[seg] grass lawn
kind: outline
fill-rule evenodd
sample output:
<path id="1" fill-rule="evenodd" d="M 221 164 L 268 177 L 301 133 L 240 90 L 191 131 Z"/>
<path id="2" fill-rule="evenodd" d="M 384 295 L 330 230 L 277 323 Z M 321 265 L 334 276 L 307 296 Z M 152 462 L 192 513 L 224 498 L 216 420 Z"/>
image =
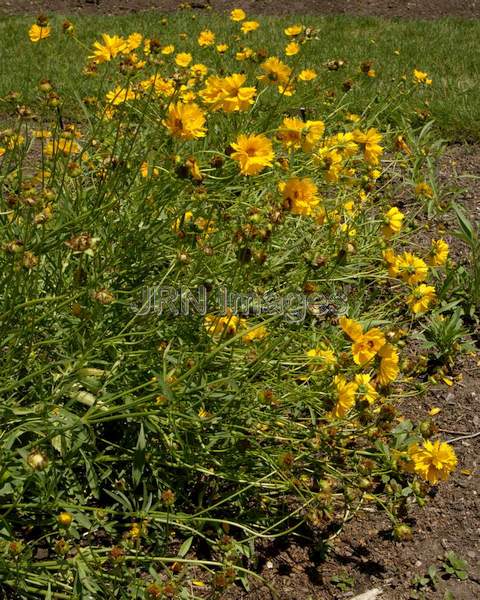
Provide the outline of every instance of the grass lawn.
<path id="1" fill-rule="evenodd" d="M 428 107 L 413 100 L 409 105 L 411 110 L 429 111 L 444 136 L 453 141 L 478 139 L 480 135 L 480 95 L 478 85 L 480 78 L 480 66 L 477 55 L 477 46 L 480 33 L 480 21 L 448 19 L 434 21 L 388 21 L 372 18 L 328 17 L 303 17 L 298 20 L 318 30 L 317 38 L 305 48 L 301 60 L 308 64 L 317 65 L 320 73 L 319 90 L 324 91 L 334 88 L 339 92 L 340 83 L 356 75 L 362 62 L 372 60 L 378 79 L 356 91 L 355 87 L 342 101 L 351 111 L 361 112 L 380 96 L 391 95 L 390 112 L 395 108 L 396 85 L 400 76 L 405 73 L 408 77 L 414 67 L 429 73 L 433 80 L 433 95 Z M 57 33 L 40 49 L 28 41 L 27 30 L 32 18 L 6 18 L 0 24 L 1 39 L 0 56 L 2 67 L 0 82 L 0 97 L 12 90 L 21 91 L 25 102 L 31 102 L 37 94 L 36 85 L 41 78 L 48 77 L 71 98 L 89 96 L 97 83 L 77 76 L 83 65 L 85 55 L 74 41 L 61 34 L 62 18 L 53 19 Z M 76 17 L 75 22 L 78 39 L 88 47 L 102 32 L 125 34 L 140 31 L 157 39 L 176 41 L 177 50 L 197 50 L 196 56 L 201 59 L 195 39 L 180 40 L 177 35 L 194 27 L 196 31 L 208 26 L 224 32 L 224 42 L 236 33 L 233 25 L 226 17 L 215 14 L 180 12 L 174 16 L 168 15 L 166 25 L 158 13 L 147 13 L 125 17 Z M 262 18 L 262 28 L 245 38 L 245 44 L 269 48 L 270 52 L 281 52 L 283 39 L 273 33 L 288 23 L 285 19 Z M 230 53 L 216 59 L 216 67 L 229 71 L 239 66 Z M 337 71 L 331 71 L 321 66 L 334 59 L 344 60 L 346 65 Z M 311 103 L 319 104 L 316 97 Z"/>

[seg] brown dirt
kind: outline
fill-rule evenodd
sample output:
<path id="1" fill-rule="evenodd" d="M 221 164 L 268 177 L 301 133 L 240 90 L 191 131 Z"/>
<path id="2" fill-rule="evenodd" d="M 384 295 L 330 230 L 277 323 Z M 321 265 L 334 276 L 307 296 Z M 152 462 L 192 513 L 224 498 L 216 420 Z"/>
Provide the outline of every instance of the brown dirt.
<path id="1" fill-rule="evenodd" d="M 366 16 L 380 16 L 390 18 L 415 18 L 428 19 L 452 16 L 467 18 L 480 18 L 480 0 L 289 0 L 281 2 L 277 0 L 190 0 L 191 5 L 200 10 L 210 4 L 214 10 L 223 11 L 230 10 L 234 7 L 242 7 L 252 14 L 310 15 L 339 14 L 346 14 Z M 171 11 L 177 9 L 182 2 L 178 0 L 0 0 L 0 14 L 32 14 L 57 12 L 65 15 L 82 13 L 89 14 L 124 14 L 152 9 Z"/>

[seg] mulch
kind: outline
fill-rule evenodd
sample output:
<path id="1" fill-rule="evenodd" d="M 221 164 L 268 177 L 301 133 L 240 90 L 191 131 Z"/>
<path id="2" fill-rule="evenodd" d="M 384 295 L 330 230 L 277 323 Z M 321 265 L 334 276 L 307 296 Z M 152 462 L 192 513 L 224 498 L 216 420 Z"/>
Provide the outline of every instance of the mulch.
<path id="1" fill-rule="evenodd" d="M 224 12 L 238 7 L 243 8 L 250 14 L 281 15 L 285 16 L 345 14 L 363 16 L 379 16 L 388 18 L 433 19 L 451 16 L 465 18 L 480 18 L 480 0 L 282 0 L 190 0 L 190 4 L 197 10 L 204 10 L 210 5 L 216 11 Z M 44 13 L 49 14 L 56 12 L 64 15 L 85 14 L 111 15 L 132 13 L 154 9 L 168 12 L 178 9 L 183 2 L 176 0 L 0 0 L 0 14 L 15 15 Z"/>

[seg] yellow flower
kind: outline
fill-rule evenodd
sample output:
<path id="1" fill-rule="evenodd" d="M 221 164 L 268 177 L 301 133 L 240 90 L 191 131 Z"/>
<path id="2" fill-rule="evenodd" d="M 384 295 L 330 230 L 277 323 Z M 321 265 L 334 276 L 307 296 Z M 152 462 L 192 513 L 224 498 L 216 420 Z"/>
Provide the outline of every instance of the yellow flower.
<path id="1" fill-rule="evenodd" d="M 383 236 L 388 239 L 394 235 L 394 234 L 399 233 L 402 227 L 402 223 L 405 216 L 397 207 L 391 207 L 385 215 L 385 221 L 386 223 L 382 230 Z"/>
<path id="2" fill-rule="evenodd" d="M 241 173 L 245 175 L 255 175 L 262 171 L 265 167 L 272 165 L 274 157 L 273 147 L 271 142 L 267 137 L 262 134 L 256 135 L 252 135 L 240 134 L 235 143 L 230 144 L 235 151 L 231 154 L 231 158 L 239 162 Z"/>
<path id="3" fill-rule="evenodd" d="M 260 24 L 256 21 L 244 21 L 241 27 L 241 31 L 245 34 L 255 30 L 259 28 Z"/>
<path id="4" fill-rule="evenodd" d="M 342 329 L 353 342 L 351 349 L 354 361 L 358 365 L 363 365 L 370 361 L 379 351 L 385 345 L 386 341 L 384 335 L 380 329 L 373 328 L 364 334 L 362 324 L 343 316 L 339 320 L 339 324 Z"/>
<path id="5" fill-rule="evenodd" d="M 280 185 L 284 203 L 293 214 L 308 216 L 312 214 L 314 208 L 319 204 L 320 200 L 317 194 L 318 188 L 311 178 L 306 178 L 300 179 L 298 178 L 293 178 Z"/>
<path id="6" fill-rule="evenodd" d="M 77 142 L 73 139 L 60 138 L 60 139 L 56 141 L 49 141 L 45 147 L 45 154 L 48 156 L 52 156 L 59 152 L 60 152 L 66 156 L 80 152 L 81 148 Z"/>
<path id="7" fill-rule="evenodd" d="M 413 72 L 413 77 L 414 83 L 419 84 L 431 85 L 433 81 L 429 78 L 427 73 L 416 69 L 414 69 Z"/>
<path id="8" fill-rule="evenodd" d="M 125 46 L 122 52 L 125 53 L 131 52 L 136 49 L 139 48 L 142 43 L 143 39 L 143 38 L 142 34 L 138 33 L 133 33 L 128 36 L 126 41 Z"/>
<path id="9" fill-rule="evenodd" d="M 171 44 L 163 47 L 162 46 L 161 53 L 164 55 L 169 55 L 173 53 L 175 49 L 175 46 Z"/>
<path id="10" fill-rule="evenodd" d="M 396 270 L 401 279 L 410 285 L 422 282 L 427 278 L 428 272 L 428 267 L 422 259 L 408 252 L 404 252 L 401 256 L 397 257 L 395 265 Z"/>
<path id="11" fill-rule="evenodd" d="M 285 52 L 286 56 L 292 56 L 297 54 L 300 50 L 300 46 L 298 43 L 294 42 L 290 42 L 285 48 Z"/>
<path id="12" fill-rule="evenodd" d="M 236 52 L 235 58 L 239 61 L 243 61 L 253 56 L 254 52 L 251 48 L 247 47 L 246 47 L 241 50 L 242 51 Z"/>
<path id="13" fill-rule="evenodd" d="M 291 74 L 291 68 L 276 57 L 270 57 L 261 64 L 261 68 L 265 73 L 265 75 L 259 76 L 258 79 L 267 83 L 274 84 L 285 84 L 289 81 Z"/>
<path id="14" fill-rule="evenodd" d="M 266 337 L 268 333 L 267 328 L 263 325 L 258 325 L 250 331 L 249 331 L 242 336 L 242 341 L 245 343 L 249 343 L 255 341 L 261 341 Z M 248 327 L 248 324 L 244 326 Z"/>
<path id="15" fill-rule="evenodd" d="M 441 266 L 445 264 L 447 260 L 449 251 L 449 246 L 445 241 L 440 239 L 441 240 L 432 240 L 432 245 L 429 257 L 428 263 L 433 266 Z"/>
<path id="16" fill-rule="evenodd" d="M 69 527 L 71 524 L 73 520 L 73 515 L 70 513 L 66 512 L 62 512 L 58 514 L 57 520 L 60 525 L 64 527 Z"/>
<path id="17" fill-rule="evenodd" d="M 140 170 L 141 176 L 146 179 L 149 175 L 155 177 L 157 177 L 160 173 L 159 169 L 156 167 L 151 167 L 148 162 L 143 162 L 141 165 Z"/>
<path id="18" fill-rule="evenodd" d="M 421 284 L 412 290 L 411 294 L 407 297 L 406 301 L 412 312 L 415 314 L 421 313 L 427 311 L 431 303 L 435 301 L 436 297 L 435 287 Z"/>
<path id="19" fill-rule="evenodd" d="M 51 30 L 50 26 L 46 25 L 41 26 L 37 24 L 33 24 L 28 31 L 28 35 L 32 43 L 36 43 L 43 39 L 44 39 L 50 36 Z"/>
<path id="20" fill-rule="evenodd" d="M 299 73 L 298 78 L 300 80 L 306 82 L 311 81 L 317 78 L 317 74 L 314 70 L 310 69 L 304 69 Z"/>
<path id="21" fill-rule="evenodd" d="M 298 35 L 302 33 L 303 29 L 303 25 L 299 24 L 295 24 L 284 29 L 284 32 L 286 36 L 293 37 Z"/>
<path id="22" fill-rule="evenodd" d="M 409 455 L 414 464 L 414 469 L 417 474 L 430 483 L 435 485 L 441 480 L 446 480 L 451 472 L 454 470 L 457 464 L 457 458 L 453 448 L 447 443 L 438 440 L 434 442 L 426 440 L 421 448 L 416 444 L 411 446 L 408 450 Z"/>
<path id="23" fill-rule="evenodd" d="M 228 45 L 223 43 L 224 44 L 218 44 L 216 47 L 217 52 L 221 54 L 225 53 L 228 49 L 229 47 Z"/>
<path id="24" fill-rule="evenodd" d="M 198 44 L 202 47 L 213 45 L 215 41 L 215 35 L 212 31 L 207 29 L 201 32 L 200 33 L 197 40 Z"/>
<path id="25" fill-rule="evenodd" d="M 375 128 L 371 128 L 366 132 L 364 133 L 359 130 L 353 130 L 353 138 L 355 142 L 364 146 L 364 157 L 366 162 L 375 166 L 379 164 L 379 158 L 383 152 L 383 147 L 378 144 L 382 140 L 382 136 Z"/>
<path id="26" fill-rule="evenodd" d="M 110 104 L 115 105 L 119 105 L 128 101 L 136 99 L 136 95 L 133 90 L 124 88 L 118 86 L 106 94 L 106 99 Z"/>
<path id="27" fill-rule="evenodd" d="M 246 321 L 231 313 L 231 311 L 227 311 L 227 314 L 223 316 L 218 316 L 210 314 L 206 315 L 204 319 L 204 326 L 208 334 L 213 337 L 218 337 L 223 335 L 232 336 L 236 334 L 238 329 L 244 325 Z"/>
<path id="28" fill-rule="evenodd" d="M 331 413 L 333 417 L 339 418 L 343 417 L 355 404 L 355 395 L 359 386 L 356 382 L 349 382 L 341 375 L 334 376 L 334 383 L 337 395 L 337 402 Z"/>
<path id="29" fill-rule="evenodd" d="M 366 402 L 369 404 L 373 404 L 378 397 L 378 392 L 377 392 L 369 374 L 357 374 L 355 377 L 355 382 L 358 386 L 357 395 L 359 395 L 359 400 Z"/>
<path id="30" fill-rule="evenodd" d="M 111 36 L 105 33 L 102 36 L 103 44 L 97 41 L 93 45 L 93 54 L 88 57 L 90 59 L 97 63 L 109 62 L 124 50 L 126 46 L 125 40 L 117 35 Z"/>
<path id="31" fill-rule="evenodd" d="M 242 74 L 235 74 L 222 78 L 213 76 L 208 79 L 206 83 L 206 88 L 199 93 L 205 102 L 211 104 L 214 110 L 222 109 L 226 112 L 245 111 L 253 104 L 256 93 L 256 87 L 243 87 L 246 80 L 246 75 Z"/>
<path id="32" fill-rule="evenodd" d="M 208 72 L 208 67 L 203 64 L 199 63 L 191 66 L 190 69 L 191 74 L 198 79 L 205 77 Z"/>
<path id="33" fill-rule="evenodd" d="M 180 53 L 176 55 L 175 59 L 175 63 L 179 66 L 185 68 L 191 63 L 192 59 L 192 55 L 189 53 Z"/>
<path id="34" fill-rule="evenodd" d="M 206 128 L 204 127 L 206 119 L 204 113 L 196 103 L 186 103 L 178 102 L 175 104 L 171 104 L 168 109 L 168 117 L 162 123 L 169 131 L 172 136 L 187 140 L 197 139 L 205 136 Z"/>
<path id="35" fill-rule="evenodd" d="M 235 22 L 239 22 L 245 19 L 246 17 L 246 13 L 241 9 L 233 9 L 230 14 L 230 19 Z"/>
<path id="36" fill-rule="evenodd" d="M 399 371 L 398 362 L 399 364 L 399 359 L 398 352 L 392 344 L 386 343 L 379 351 L 378 353 L 381 359 L 377 376 L 377 379 L 380 385 L 387 385 L 398 377 Z"/>
<path id="37" fill-rule="evenodd" d="M 308 350 L 306 354 L 311 360 L 309 363 L 309 368 L 313 371 L 319 371 L 330 368 L 334 367 L 336 365 L 337 361 L 334 351 L 330 348 L 316 348 Z"/>
<path id="38" fill-rule="evenodd" d="M 429 184 L 425 182 L 419 182 L 415 187 L 415 194 L 418 196 L 424 196 L 430 198 L 434 197 L 433 196 L 433 191 Z"/>

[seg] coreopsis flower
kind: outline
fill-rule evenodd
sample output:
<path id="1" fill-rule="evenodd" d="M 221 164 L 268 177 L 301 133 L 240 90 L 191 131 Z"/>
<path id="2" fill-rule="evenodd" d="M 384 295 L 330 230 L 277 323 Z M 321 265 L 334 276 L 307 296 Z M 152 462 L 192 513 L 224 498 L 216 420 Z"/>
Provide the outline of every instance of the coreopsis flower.
<path id="1" fill-rule="evenodd" d="M 415 187 L 415 194 L 418 196 L 422 196 L 430 198 L 433 198 L 433 191 L 431 187 L 428 183 L 424 182 L 419 182 Z"/>
<path id="2" fill-rule="evenodd" d="M 243 9 L 236 8 L 238 9 L 233 9 L 230 13 L 230 19 L 235 22 L 239 22 L 245 19 L 246 18 L 246 14 Z"/>
<path id="3" fill-rule="evenodd" d="M 244 21 L 241 27 L 241 31 L 245 34 L 246 34 L 259 28 L 260 24 L 256 21 Z"/>
<path id="4" fill-rule="evenodd" d="M 300 35 L 303 31 L 303 25 L 299 24 L 295 24 L 284 29 L 284 32 L 286 36 L 293 37 Z"/>
<path id="5" fill-rule="evenodd" d="M 394 235 L 394 234 L 399 233 L 402 227 L 402 223 L 405 216 L 397 207 L 391 207 L 385 215 L 385 225 L 382 230 L 383 236 L 388 239 Z"/>
<path id="6" fill-rule="evenodd" d="M 45 146 L 44 151 L 46 156 L 53 157 L 56 153 L 61 153 L 66 156 L 79 153 L 81 149 L 80 145 L 73 139 L 66 139 L 62 137 L 57 140 L 53 140 L 48 142 Z"/>
<path id="7" fill-rule="evenodd" d="M 313 80 L 317 78 L 317 74 L 314 70 L 310 69 L 304 69 L 299 73 L 298 78 L 301 81 L 308 82 Z"/>
<path id="8" fill-rule="evenodd" d="M 204 137 L 206 133 L 206 128 L 205 126 L 206 118 L 204 113 L 198 105 L 194 103 L 186 103 L 179 102 L 172 104 L 168 107 L 168 117 L 161 122 L 168 130 L 172 136 L 185 140 L 191 140 Z"/>
<path id="9" fill-rule="evenodd" d="M 151 167 L 148 162 L 144 161 L 141 165 L 140 170 L 141 176 L 144 178 L 150 177 L 148 176 L 158 177 L 160 173 L 159 169 L 156 167 Z"/>
<path id="10" fill-rule="evenodd" d="M 261 341 L 266 337 L 268 333 L 267 328 L 263 325 L 259 325 L 247 332 L 242 336 L 242 341 L 245 343 L 250 343 L 256 341 Z M 248 327 L 248 322 L 245 326 Z"/>
<path id="11" fill-rule="evenodd" d="M 413 285 L 422 282 L 427 278 L 428 272 L 428 267 L 422 259 L 408 252 L 404 252 L 403 254 L 396 258 L 395 267 L 398 276 L 404 281 L 410 285 Z"/>
<path id="12" fill-rule="evenodd" d="M 435 287 L 424 284 L 421 284 L 412 290 L 410 295 L 407 297 L 406 301 L 411 311 L 415 314 L 426 312 L 430 306 L 436 299 L 436 294 Z"/>
<path id="13" fill-rule="evenodd" d="M 356 143 L 363 145 L 364 149 L 364 157 L 366 162 L 374 166 L 379 164 L 379 158 L 383 152 L 383 147 L 378 143 L 382 140 L 382 136 L 375 128 L 371 128 L 366 132 L 362 132 L 359 130 L 353 130 L 353 138 Z"/>
<path id="14" fill-rule="evenodd" d="M 277 133 L 277 138 L 287 150 L 302 148 L 303 152 L 310 152 L 319 142 L 323 136 L 325 128 L 324 121 L 311 121 L 309 120 L 305 122 L 300 119 L 296 118 L 285 117 Z"/>
<path id="15" fill-rule="evenodd" d="M 339 325 L 346 334 L 353 342 L 351 349 L 354 361 L 358 365 L 363 366 L 376 356 L 380 349 L 386 344 L 386 340 L 382 331 L 378 328 L 373 328 L 365 333 L 361 324 L 352 319 L 342 316 L 339 320 Z"/>
<path id="16" fill-rule="evenodd" d="M 265 74 L 258 77 L 259 80 L 272 84 L 287 84 L 291 75 L 291 68 L 276 57 L 270 57 L 261 64 L 261 68 Z"/>
<path id="17" fill-rule="evenodd" d="M 348 382 L 343 375 L 336 375 L 334 378 L 334 383 L 336 390 L 337 400 L 335 405 L 331 412 L 331 416 L 338 418 L 344 417 L 355 404 L 355 396 L 359 385 L 355 381 Z"/>
<path id="18" fill-rule="evenodd" d="M 103 43 L 95 41 L 93 45 L 93 54 L 88 57 L 88 58 L 96 63 L 100 63 L 109 62 L 121 53 L 122 53 L 126 46 L 126 41 L 121 37 L 116 35 L 112 36 L 103 32 L 102 37 Z"/>
<path id="19" fill-rule="evenodd" d="M 434 442 L 426 440 L 421 448 L 415 444 L 408 449 L 408 453 L 414 465 L 414 471 L 424 479 L 430 483 L 435 485 L 441 480 L 446 480 L 457 464 L 457 458 L 454 449 L 448 443 L 437 440 Z"/>
<path id="20" fill-rule="evenodd" d="M 337 363 L 337 359 L 333 350 L 330 348 L 324 347 L 326 348 L 317 348 L 311 349 L 306 352 L 307 357 L 310 359 L 309 364 L 310 370 L 315 371 L 320 371 L 334 367 Z"/>
<path id="21" fill-rule="evenodd" d="M 307 216 L 311 215 L 313 211 L 320 201 L 318 195 L 318 188 L 311 178 L 293 178 L 279 185 L 285 205 L 293 214 Z"/>
<path id="22" fill-rule="evenodd" d="M 297 54 L 300 50 L 300 46 L 298 43 L 294 42 L 290 42 L 285 48 L 285 55 L 288 56 L 293 56 Z"/>
<path id="23" fill-rule="evenodd" d="M 161 54 L 165 55 L 169 55 L 173 53 L 175 50 L 175 46 L 171 44 L 164 46 L 161 50 Z"/>
<path id="24" fill-rule="evenodd" d="M 449 248 L 448 243 L 441 239 L 439 240 L 432 240 L 431 249 L 429 254 L 428 263 L 432 266 L 441 266 L 445 264 L 447 260 L 449 252 Z"/>
<path id="25" fill-rule="evenodd" d="M 189 66 L 189 65 L 192 61 L 192 55 L 189 53 L 178 53 L 175 57 L 175 63 L 179 66 L 185 68 Z"/>
<path id="26" fill-rule="evenodd" d="M 247 60 L 247 59 L 252 57 L 255 53 L 252 49 L 248 47 L 244 47 L 241 51 L 237 51 L 235 56 L 236 60 L 241 61 Z"/>
<path id="27" fill-rule="evenodd" d="M 380 359 L 380 363 L 377 375 L 377 381 L 382 385 L 387 385 L 392 382 L 398 377 L 399 371 L 399 359 L 398 352 L 392 344 L 386 343 L 378 352 Z"/>
<path id="28" fill-rule="evenodd" d="M 238 329 L 244 326 L 246 321 L 243 319 L 235 315 L 229 310 L 226 315 L 220 316 L 211 314 L 207 314 L 204 319 L 204 326 L 208 335 L 212 337 L 217 337 L 225 335 L 232 336 L 236 334 Z"/>
<path id="29" fill-rule="evenodd" d="M 217 44 L 216 49 L 219 54 L 223 54 L 228 50 L 229 46 L 227 44 L 221 43 L 223 44 Z"/>
<path id="30" fill-rule="evenodd" d="M 32 43 L 36 43 L 43 39 L 49 38 L 51 32 L 51 28 L 48 24 L 42 25 L 35 23 L 29 28 L 28 35 Z"/>
<path id="31" fill-rule="evenodd" d="M 355 377 L 355 382 L 358 386 L 357 393 L 358 400 L 368 403 L 369 405 L 374 403 L 378 399 L 378 394 L 373 383 L 370 374 L 357 374 Z"/>
<path id="32" fill-rule="evenodd" d="M 268 138 L 262 134 L 256 135 L 252 135 L 240 134 L 236 141 L 231 144 L 234 151 L 231 155 L 231 158 L 239 162 L 241 173 L 248 176 L 255 175 L 262 171 L 265 167 L 273 165 L 274 155 L 272 144 Z"/>
<path id="33" fill-rule="evenodd" d="M 208 30 L 201 31 L 198 37 L 197 41 L 200 46 L 203 47 L 209 46 L 214 44 L 215 40 L 215 35 L 212 31 L 207 29 Z"/>
<path id="34" fill-rule="evenodd" d="M 201 63 L 196 63 L 198 64 L 195 64 L 190 67 L 190 71 L 193 76 L 198 79 L 201 79 L 207 75 L 208 71 L 208 67 L 205 65 Z"/>
<path id="35" fill-rule="evenodd" d="M 66 512 L 62 512 L 58 514 L 57 520 L 60 525 L 64 527 L 69 527 L 71 524 L 73 520 L 73 515 L 70 513 Z"/>
<path id="36" fill-rule="evenodd" d="M 199 94 L 205 102 L 211 105 L 213 110 L 222 110 L 229 113 L 232 112 L 248 110 L 253 103 L 256 93 L 256 88 L 243 86 L 246 80 L 246 75 L 237 73 L 223 78 L 212 76 L 206 82 L 206 87 Z"/>
<path id="37" fill-rule="evenodd" d="M 413 72 L 413 79 L 414 83 L 419 84 L 431 85 L 433 81 L 429 78 L 427 73 L 416 69 L 414 69 Z"/>
<path id="38" fill-rule="evenodd" d="M 111 104 L 116 106 L 131 100 L 135 100 L 137 96 L 135 92 L 131 89 L 123 88 L 118 86 L 106 94 L 106 100 Z"/>
<path id="39" fill-rule="evenodd" d="M 143 35 L 137 32 L 136 32 L 129 35 L 126 40 L 125 45 L 121 53 L 127 53 L 132 52 L 140 47 L 143 41 Z"/>
<path id="40" fill-rule="evenodd" d="M 278 93 L 282 96 L 290 97 L 291 96 L 296 93 L 296 89 L 292 81 L 286 85 L 282 85 L 282 84 L 278 85 Z"/>

